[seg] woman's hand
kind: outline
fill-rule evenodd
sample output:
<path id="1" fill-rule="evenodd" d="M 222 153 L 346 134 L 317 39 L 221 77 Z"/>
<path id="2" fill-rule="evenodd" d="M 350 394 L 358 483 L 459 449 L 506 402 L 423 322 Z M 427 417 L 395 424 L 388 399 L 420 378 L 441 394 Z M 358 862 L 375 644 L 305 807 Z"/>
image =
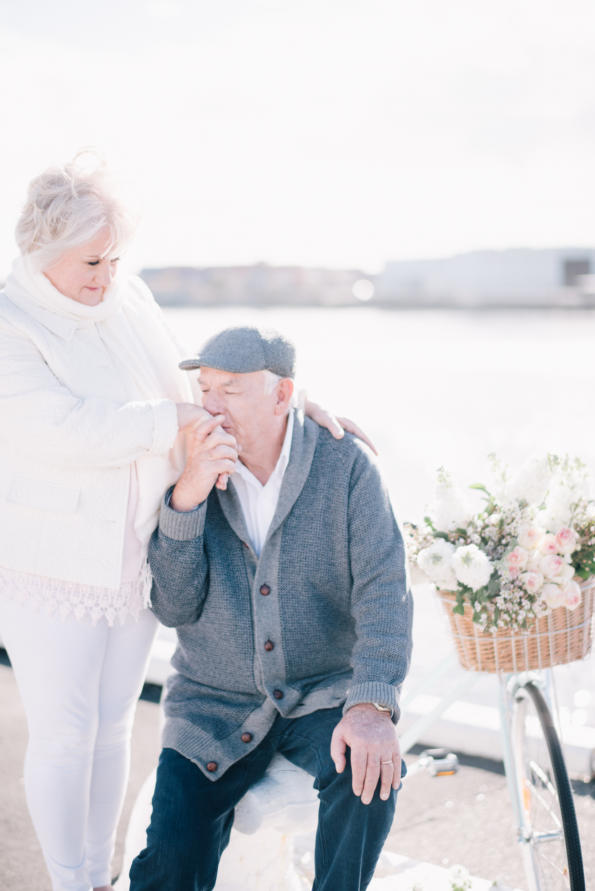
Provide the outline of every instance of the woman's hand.
<path id="1" fill-rule="evenodd" d="M 176 403 L 178 426 L 179 430 L 183 430 L 186 427 L 202 419 L 210 418 L 211 417 L 205 409 L 193 403 Z"/>
<path id="2" fill-rule="evenodd" d="M 367 436 L 355 423 L 348 419 L 343 417 L 337 418 L 317 404 L 306 399 L 304 406 L 305 414 L 322 427 L 328 430 L 335 438 L 339 439 L 343 437 L 345 431 L 354 435 L 365 443 L 377 455 L 378 453 L 373 443 Z"/>

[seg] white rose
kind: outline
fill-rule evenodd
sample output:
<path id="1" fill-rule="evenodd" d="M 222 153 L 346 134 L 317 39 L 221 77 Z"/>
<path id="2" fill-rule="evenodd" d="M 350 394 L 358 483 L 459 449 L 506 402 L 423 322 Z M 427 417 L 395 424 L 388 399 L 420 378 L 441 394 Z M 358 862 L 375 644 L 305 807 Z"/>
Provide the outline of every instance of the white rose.
<path id="1" fill-rule="evenodd" d="M 526 569 L 527 571 L 538 572 L 540 571 L 539 567 L 540 563 L 543 558 L 543 554 L 538 550 L 529 552 L 529 556 Z"/>
<path id="2" fill-rule="evenodd" d="M 563 527 L 558 530 L 555 537 L 559 552 L 565 554 L 570 554 L 577 549 L 579 541 L 577 533 L 571 528 L 567 527 Z"/>
<path id="3" fill-rule="evenodd" d="M 544 531 L 535 525 L 525 525 L 520 528 L 518 538 L 518 542 L 520 546 L 529 551 L 538 548 L 544 535 Z"/>
<path id="4" fill-rule="evenodd" d="M 553 609 L 564 605 L 565 601 L 565 596 L 561 587 L 553 582 L 545 583 L 541 592 L 541 595 L 549 607 Z"/>
<path id="5" fill-rule="evenodd" d="M 456 549 L 452 559 L 452 564 L 458 581 L 475 591 L 487 585 L 491 575 L 493 567 L 486 554 L 474 544 L 460 547 Z"/>
<path id="6" fill-rule="evenodd" d="M 560 578 L 564 581 L 569 581 L 573 578 L 575 574 L 575 570 L 573 566 L 566 562 L 560 574 Z"/>
<path id="7" fill-rule="evenodd" d="M 539 569 L 547 579 L 556 580 L 563 578 L 565 567 L 568 565 L 562 556 L 555 554 L 548 554 L 542 558 L 539 565 Z"/>
<path id="8" fill-rule="evenodd" d="M 576 609 L 580 603 L 582 598 L 582 594 L 580 586 L 576 581 L 569 581 L 563 586 L 562 591 L 564 598 L 564 605 L 570 610 Z"/>
<path id="9" fill-rule="evenodd" d="M 454 545 L 442 539 L 437 539 L 433 544 L 419 551 L 417 558 L 418 565 L 428 578 L 439 587 L 448 590 L 457 590 L 457 581 L 452 566 L 452 558 L 455 550 Z"/>
<path id="10" fill-rule="evenodd" d="M 520 580 L 527 592 L 533 594 L 537 593 L 541 588 L 544 582 L 544 577 L 541 573 L 532 571 L 521 573 Z"/>

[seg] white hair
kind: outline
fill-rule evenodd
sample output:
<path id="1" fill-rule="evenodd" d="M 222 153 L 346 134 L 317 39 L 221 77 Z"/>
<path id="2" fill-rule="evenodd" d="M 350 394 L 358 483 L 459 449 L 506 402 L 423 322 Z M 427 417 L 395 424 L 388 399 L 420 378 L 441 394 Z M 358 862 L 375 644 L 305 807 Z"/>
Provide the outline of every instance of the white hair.
<path id="1" fill-rule="evenodd" d="M 282 377 L 268 370 L 263 370 L 264 382 L 264 391 L 266 395 L 267 395 L 273 392 L 277 385 L 282 379 Z"/>
<path id="2" fill-rule="evenodd" d="M 263 370 L 262 374 L 264 375 L 264 393 L 267 395 L 273 392 L 280 381 L 284 379 L 283 377 L 268 370 Z M 294 385 L 294 390 L 289 404 L 293 407 L 297 407 L 298 404 L 296 390 Z"/>
<path id="3" fill-rule="evenodd" d="M 135 222 L 118 195 L 115 184 L 109 176 L 105 162 L 94 151 L 82 151 L 66 164 L 49 168 L 31 181 L 26 201 L 15 230 L 16 241 L 22 254 L 31 255 L 39 271 L 46 269 L 69 249 L 90 241 L 104 227 L 109 227 L 112 237 L 111 249 L 119 250 L 131 238 L 135 228 Z"/>

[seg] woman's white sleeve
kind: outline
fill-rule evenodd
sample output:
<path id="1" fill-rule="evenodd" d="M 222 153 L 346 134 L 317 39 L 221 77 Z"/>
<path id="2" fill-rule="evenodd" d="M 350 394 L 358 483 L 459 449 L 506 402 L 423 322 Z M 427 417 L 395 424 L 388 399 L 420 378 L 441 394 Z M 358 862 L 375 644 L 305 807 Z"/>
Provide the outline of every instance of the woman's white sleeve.
<path id="1" fill-rule="evenodd" d="M 83 466 L 116 466 L 130 463 L 146 454 L 165 454 L 173 445 L 178 432 L 176 404 L 171 400 L 161 399 L 130 402 L 119 402 L 97 397 L 81 397 L 72 393 L 53 373 L 34 344 L 26 336 L 15 334 L 14 330 L 0 330 L 0 438 L 11 443 L 22 454 L 28 454 L 48 464 Z"/>

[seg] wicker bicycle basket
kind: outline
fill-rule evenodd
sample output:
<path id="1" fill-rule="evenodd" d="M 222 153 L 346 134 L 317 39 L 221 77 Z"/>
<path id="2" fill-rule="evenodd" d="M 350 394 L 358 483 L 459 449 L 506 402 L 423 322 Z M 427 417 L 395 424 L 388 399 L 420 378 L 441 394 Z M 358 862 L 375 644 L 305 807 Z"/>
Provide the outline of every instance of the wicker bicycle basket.
<path id="1" fill-rule="evenodd" d="M 592 642 L 592 623 L 595 600 L 595 576 L 581 584 L 582 598 L 578 607 L 572 611 L 564 607 L 557 608 L 538 620 L 526 631 L 512 631 L 508 629 L 485 633 L 472 620 L 472 608 L 466 604 L 464 615 L 452 613 L 456 602 L 456 595 L 442 591 L 438 592 L 448 616 L 460 664 L 465 670 L 495 673 L 534 670 L 568 663 L 585 658 L 590 653 Z"/>

